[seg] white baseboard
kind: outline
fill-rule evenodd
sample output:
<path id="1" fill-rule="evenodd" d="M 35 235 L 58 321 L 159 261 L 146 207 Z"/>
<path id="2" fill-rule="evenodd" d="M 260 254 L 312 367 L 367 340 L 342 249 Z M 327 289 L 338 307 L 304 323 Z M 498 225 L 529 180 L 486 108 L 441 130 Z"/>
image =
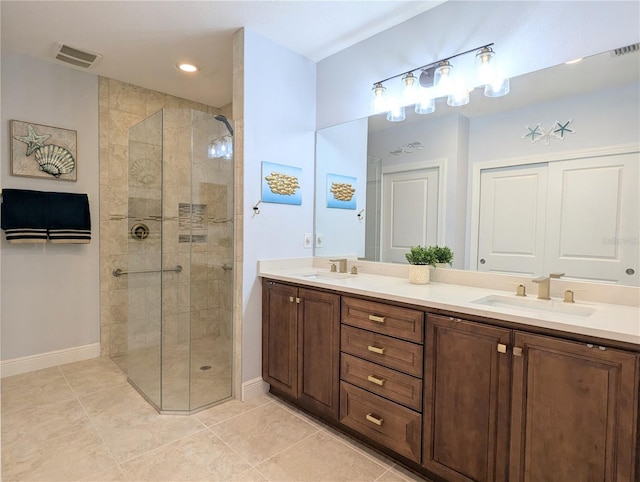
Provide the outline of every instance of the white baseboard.
<path id="1" fill-rule="evenodd" d="M 264 382 L 260 376 L 251 380 L 242 383 L 242 396 L 241 400 L 246 401 L 251 399 L 256 398 L 268 392 L 269 386 L 266 382 Z"/>
<path id="2" fill-rule="evenodd" d="M 100 357 L 100 343 L 91 344 L 24 357 L 1 361 L 0 366 L 0 375 L 2 378 L 34 371 L 74 362 Z"/>

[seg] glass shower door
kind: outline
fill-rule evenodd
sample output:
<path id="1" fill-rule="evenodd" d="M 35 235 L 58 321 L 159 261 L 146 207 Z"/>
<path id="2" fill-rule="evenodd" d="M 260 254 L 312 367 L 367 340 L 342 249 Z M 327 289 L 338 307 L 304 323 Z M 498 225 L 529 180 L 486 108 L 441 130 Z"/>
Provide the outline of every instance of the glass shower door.
<path id="1" fill-rule="evenodd" d="M 127 371 L 129 380 L 157 407 L 162 407 L 161 388 L 161 358 L 162 254 L 162 164 L 163 118 L 161 110 L 129 129 L 128 226 L 128 272 L 127 276 L 128 292 L 128 342 Z"/>

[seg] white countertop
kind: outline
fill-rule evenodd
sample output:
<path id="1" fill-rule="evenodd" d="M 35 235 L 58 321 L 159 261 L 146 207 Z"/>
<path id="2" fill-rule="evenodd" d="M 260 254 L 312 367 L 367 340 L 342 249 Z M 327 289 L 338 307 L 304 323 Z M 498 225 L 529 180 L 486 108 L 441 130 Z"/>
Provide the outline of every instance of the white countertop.
<path id="1" fill-rule="evenodd" d="M 590 302 L 563 303 L 561 299 L 553 298 L 547 302 L 530 295 L 523 299 L 510 292 L 460 285 L 432 282 L 426 285 L 409 284 L 408 279 L 374 274 L 341 275 L 331 274 L 325 269 L 293 263 L 288 266 L 284 264 L 260 263 L 258 276 L 319 288 L 331 289 L 350 294 L 365 296 L 465 314 L 474 315 L 522 324 L 524 330 L 528 326 L 532 326 L 630 343 L 640 346 L 640 311 L 638 307 Z M 474 302 L 488 296 L 498 296 L 499 300 L 528 303 L 535 306 L 543 302 L 545 311 L 523 307 L 491 306 Z M 593 311 L 589 316 L 545 310 L 553 305 L 560 309 Z"/>

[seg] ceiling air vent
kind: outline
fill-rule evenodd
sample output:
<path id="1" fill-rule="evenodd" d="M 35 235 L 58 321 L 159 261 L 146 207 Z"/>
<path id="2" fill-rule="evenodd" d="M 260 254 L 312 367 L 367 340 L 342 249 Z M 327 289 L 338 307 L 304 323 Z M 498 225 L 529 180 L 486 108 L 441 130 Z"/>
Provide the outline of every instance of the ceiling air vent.
<path id="1" fill-rule="evenodd" d="M 624 47 L 618 48 L 614 50 L 611 51 L 612 56 L 616 57 L 619 56 L 623 55 L 640 51 L 640 43 L 636 43 Z"/>
<path id="2" fill-rule="evenodd" d="M 57 45 L 57 49 L 55 55 L 55 59 L 83 68 L 90 68 L 102 58 L 102 55 L 77 49 L 59 42 Z"/>

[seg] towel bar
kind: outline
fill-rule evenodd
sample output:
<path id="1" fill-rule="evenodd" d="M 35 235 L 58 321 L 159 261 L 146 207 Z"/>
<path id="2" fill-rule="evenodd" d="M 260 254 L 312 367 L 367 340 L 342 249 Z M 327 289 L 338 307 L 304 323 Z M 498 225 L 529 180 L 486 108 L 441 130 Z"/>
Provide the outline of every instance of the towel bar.
<path id="1" fill-rule="evenodd" d="M 119 268 L 112 271 L 114 277 L 119 277 L 123 275 L 134 274 L 146 273 L 165 272 L 171 272 L 169 271 L 180 273 L 183 269 L 181 265 L 177 265 L 176 267 L 172 268 L 156 269 L 148 270 L 130 271 L 126 271 Z"/>

